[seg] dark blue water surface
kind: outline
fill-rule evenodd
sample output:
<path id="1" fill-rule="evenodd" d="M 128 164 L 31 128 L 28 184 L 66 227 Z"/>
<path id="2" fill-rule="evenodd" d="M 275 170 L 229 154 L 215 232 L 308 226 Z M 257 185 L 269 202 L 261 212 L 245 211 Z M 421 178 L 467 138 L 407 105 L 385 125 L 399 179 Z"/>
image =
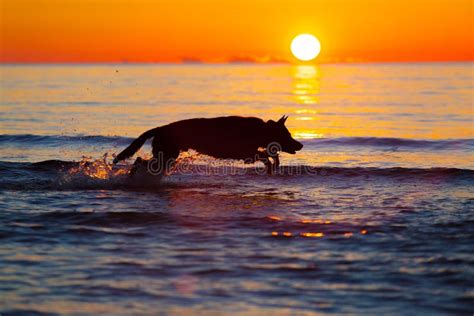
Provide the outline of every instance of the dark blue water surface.
<path id="1" fill-rule="evenodd" d="M 474 170 L 442 168 L 371 168 L 283 166 L 278 175 L 268 176 L 251 167 L 240 168 L 238 174 L 228 174 L 222 165 L 203 169 L 191 164 L 186 173 L 175 173 L 163 179 L 132 178 L 119 172 L 130 167 L 126 164 L 103 173 L 104 162 L 76 163 L 61 161 L 47 161 L 39 163 L 0 162 L 0 201 L 0 284 L 2 313 L 19 315 L 33 313 L 83 314 L 230 313 L 255 314 L 267 313 L 300 314 L 316 312 L 332 314 L 352 313 L 393 314 L 468 314 L 472 309 L 474 272 L 473 243 L 474 233 L 473 199 Z"/>

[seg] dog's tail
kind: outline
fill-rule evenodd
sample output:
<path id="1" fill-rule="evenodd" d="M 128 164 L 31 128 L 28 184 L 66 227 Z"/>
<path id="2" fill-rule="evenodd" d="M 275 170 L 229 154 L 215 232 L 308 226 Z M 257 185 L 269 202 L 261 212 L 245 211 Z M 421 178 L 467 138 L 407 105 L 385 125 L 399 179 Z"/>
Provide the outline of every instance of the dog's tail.
<path id="1" fill-rule="evenodd" d="M 145 132 L 136 139 L 124 150 L 117 155 L 113 161 L 114 165 L 120 161 L 128 158 L 134 155 L 143 145 L 146 141 L 148 139 L 154 136 L 159 128 L 159 127 L 147 131 Z"/>

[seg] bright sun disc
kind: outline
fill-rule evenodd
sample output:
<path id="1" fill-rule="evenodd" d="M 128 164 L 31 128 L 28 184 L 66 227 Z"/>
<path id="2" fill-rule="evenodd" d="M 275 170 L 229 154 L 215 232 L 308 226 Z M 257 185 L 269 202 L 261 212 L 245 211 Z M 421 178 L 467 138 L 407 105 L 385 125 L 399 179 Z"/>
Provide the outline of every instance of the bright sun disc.
<path id="1" fill-rule="evenodd" d="M 319 55 L 321 48 L 320 42 L 317 38 L 310 34 L 300 34 L 294 38 L 291 44 L 291 50 L 294 56 L 298 59 L 302 61 L 309 61 L 315 58 Z"/>

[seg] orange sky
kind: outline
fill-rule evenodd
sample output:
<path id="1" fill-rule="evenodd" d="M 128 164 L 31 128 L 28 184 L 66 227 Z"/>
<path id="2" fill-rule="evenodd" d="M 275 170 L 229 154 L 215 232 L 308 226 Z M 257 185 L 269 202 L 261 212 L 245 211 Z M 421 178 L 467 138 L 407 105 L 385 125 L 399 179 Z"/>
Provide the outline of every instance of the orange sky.
<path id="1" fill-rule="evenodd" d="M 168 1 L 132 0 L 0 0 L 1 41 L 0 52 L 0 62 L 178 62 L 185 58 L 214 62 L 249 59 L 262 61 L 275 60 L 293 60 L 289 49 L 291 38 L 300 33 L 311 33 L 318 37 L 322 44 L 322 51 L 317 60 L 321 62 L 342 61 L 442 61 L 473 60 L 473 1 L 467 0 L 276 0 L 193 1 L 174 0 Z"/>

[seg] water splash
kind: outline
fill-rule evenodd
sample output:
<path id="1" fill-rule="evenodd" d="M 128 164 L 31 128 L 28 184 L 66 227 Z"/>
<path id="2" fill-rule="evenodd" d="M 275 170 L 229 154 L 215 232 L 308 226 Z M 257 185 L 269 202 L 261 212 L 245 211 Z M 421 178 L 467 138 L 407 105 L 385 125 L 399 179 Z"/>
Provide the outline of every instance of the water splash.
<path id="1" fill-rule="evenodd" d="M 90 157 L 83 157 L 81 161 L 76 165 L 66 170 L 60 175 L 58 183 L 61 188 L 86 188 L 90 187 L 97 188 L 108 188 L 127 183 L 128 176 L 132 165 L 128 164 L 124 164 L 119 167 L 113 165 L 107 161 L 109 155 L 106 153 L 99 159 L 93 159 Z"/>
<path id="2" fill-rule="evenodd" d="M 130 171 L 131 165 L 128 165 L 124 168 L 113 168 L 113 165 L 107 162 L 108 154 L 109 153 L 105 153 L 102 158 L 94 160 L 90 157 L 84 157 L 79 163 L 77 167 L 74 167 L 68 170 L 68 176 L 83 175 L 95 179 L 110 179 L 114 177 L 126 175 Z"/>

